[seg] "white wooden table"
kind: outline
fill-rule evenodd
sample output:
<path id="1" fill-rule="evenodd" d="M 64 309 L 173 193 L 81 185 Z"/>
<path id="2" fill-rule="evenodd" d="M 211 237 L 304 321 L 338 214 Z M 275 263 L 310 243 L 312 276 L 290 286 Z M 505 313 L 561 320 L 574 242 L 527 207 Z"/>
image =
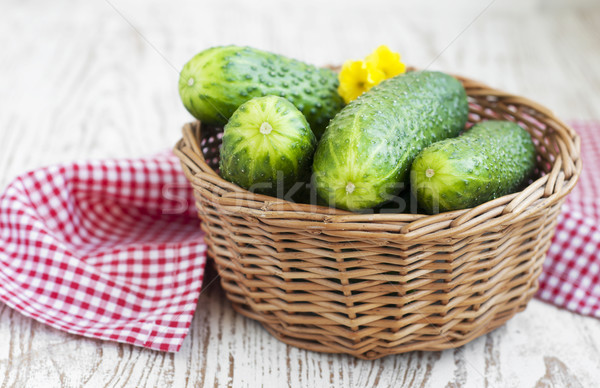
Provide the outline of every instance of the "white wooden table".
<path id="1" fill-rule="evenodd" d="M 546 105 L 564 119 L 600 119 L 600 8 L 592 8 L 593 1 L 572 1 L 568 9 L 557 0 L 517 0 L 439 2 L 353 1 L 320 2 L 316 1 L 150 1 L 96 0 L 84 1 L 1 0 L 0 7 L 0 183 L 3 187 L 18 174 L 41 165 L 86 158 L 139 156 L 172 146 L 179 136 L 181 124 L 191 119 L 179 101 L 177 90 L 178 69 L 197 51 L 216 44 L 247 44 L 319 64 L 334 63 L 363 56 L 382 42 L 401 52 L 407 63 L 466 75 L 511 92 L 522 94 Z M 417 352 L 366 362 L 346 356 L 320 354 L 292 348 L 275 340 L 255 322 L 235 314 L 216 283 L 206 283 L 190 333 L 180 353 L 168 354 L 66 334 L 42 325 L 0 304 L 0 387 L 111 386 L 181 387 L 186 386 L 299 386 L 532 387 L 597 387 L 600 376 L 600 321 L 573 314 L 535 300 L 505 326 L 461 348 L 442 352 Z"/>

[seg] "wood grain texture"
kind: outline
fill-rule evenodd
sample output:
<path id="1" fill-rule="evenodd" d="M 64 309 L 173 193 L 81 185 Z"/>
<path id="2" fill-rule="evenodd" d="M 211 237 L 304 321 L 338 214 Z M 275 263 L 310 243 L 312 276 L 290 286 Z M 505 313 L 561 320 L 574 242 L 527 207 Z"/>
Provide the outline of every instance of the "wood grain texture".
<path id="1" fill-rule="evenodd" d="M 59 0 L 53 2 L 4 0 L 0 8 L 0 186 L 29 168 L 76 159 L 143 155 L 171 147 L 180 135 L 180 126 L 191 118 L 180 103 L 177 91 L 178 70 L 195 52 L 212 45 L 234 43 L 256 46 L 319 64 L 339 63 L 348 58 L 362 57 L 381 42 L 401 52 L 409 64 L 462 74 L 542 103 L 565 119 L 600 119 L 600 9 L 583 0 L 571 8 L 558 1 L 496 0 L 482 13 L 489 2 L 466 0 L 451 4 L 386 1 L 263 1 L 259 2 L 174 0 L 138 2 L 118 0 L 82 2 Z M 346 356 L 313 353 L 287 346 L 272 338 L 259 324 L 235 314 L 215 281 L 202 294 L 190 334 L 179 354 L 168 354 L 70 335 L 42 325 L 0 305 L 0 387 L 106 386 L 111 387 L 293 386 L 370 387 L 404 386 L 425 387 L 595 387 L 600 376 L 600 322 L 536 301 L 501 328 L 458 349 L 441 352 L 416 352 L 367 362 Z"/>

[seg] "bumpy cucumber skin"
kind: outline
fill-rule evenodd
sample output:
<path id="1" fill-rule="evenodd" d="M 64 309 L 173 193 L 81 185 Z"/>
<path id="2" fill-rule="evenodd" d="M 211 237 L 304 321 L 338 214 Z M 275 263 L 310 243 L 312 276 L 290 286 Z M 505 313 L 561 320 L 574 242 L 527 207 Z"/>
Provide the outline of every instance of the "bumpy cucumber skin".
<path id="1" fill-rule="evenodd" d="M 317 141 L 304 116 L 294 105 L 284 98 L 275 96 L 265 97 L 257 97 L 241 105 L 233 114 L 225 126 L 220 155 L 220 173 L 223 178 L 253 192 L 274 196 L 284 196 L 296 182 L 305 182 L 309 180 L 310 167 Z M 268 134 L 261 133 L 260 129 L 262 122 L 268 122 L 273 130 Z"/>
<path id="2" fill-rule="evenodd" d="M 320 137 L 329 121 L 345 104 L 337 92 L 338 82 L 337 74 L 331 70 L 317 67 L 279 55 L 248 47 L 225 46 L 212 48 L 202 51 L 185 64 L 179 78 L 179 90 L 182 101 L 187 110 L 196 118 L 207 124 L 224 125 L 236 109 L 243 103 L 257 96 L 274 95 L 284 97 L 294 104 L 305 116 L 316 136 Z"/>
<path id="3" fill-rule="evenodd" d="M 313 164 L 314 182 L 318 195 L 332 206 L 350 210 L 359 210 L 374 207 L 390 199 L 408 185 L 409 171 L 412 161 L 421 150 L 436 141 L 458 135 L 466 123 L 468 112 L 467 96 L 461 83 L 449 75 L 438 72 L 423 71 L 407 73 L 384 81 L 348 104 L 331 121 L 318 145 Z"/>
<path id="4" fill-rule="evenodd" d="M 536 163 L 535 147 L 528 132 L 513 122 L 492 120 L 476 124 L 469 131 L 457 138 L 444 140 L 434 144 L 422 151 L 416 158 L 411 169 L 411 187 L 419 205 L 429 213 L 433 213 L 470 208 L 515 191 L 531 175 Z M 428 177 L 427 169 L 432 176 Z"/>

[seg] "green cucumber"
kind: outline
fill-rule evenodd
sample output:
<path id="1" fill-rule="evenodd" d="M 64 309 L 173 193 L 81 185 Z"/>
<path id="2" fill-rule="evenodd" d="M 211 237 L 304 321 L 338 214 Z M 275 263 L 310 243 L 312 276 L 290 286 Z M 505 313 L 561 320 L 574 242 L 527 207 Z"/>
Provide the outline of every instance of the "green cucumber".
<path id="1" fill-rule="evenodd" d="M 348 104 L 333 118 L 318 145 L 313 164 L 314 182 L 318 195 L 332 206 L 352 210 L 359 210 L 374 207 L 389 200 L 407 186 L 411 162 L 423 148 L 437 141 L 458 135 L 465 125 L 468 113 L 467 96 L 461 83 L 450 75 L 438 72 L 423 71 L 407 73 L 384 81 Z"/>
<path id="2" fill-rule="evenodd" d="M 337 74 L 330 69 L 320 68 L 290 58 L 248 47 L 225 46 L 210 48 L 199 53 L 186 63 L 180 74 L 179 91 L 183 104 L 194 117 L 208 124 L 224 125 L 238 107 L 253 97 L 271 95 L 284 97 L 294 104 L 305 116 L 316 136 L 320 137 L 329 121 L 343 106 L 343 101 L 337 92 L 338 82 Z"/>
<path id="3" fill-rule="evenodd" d="M 507 121 L 486 121 L 475 125 L 460 137 L 441 141 L 432 145 L 421 152 L 414 161 L 411 170 L 411 187 L 420 207 L 431 213 L 470 208 L 515 191 L 531 174 L 535 166 L 536 158 L 535 147 L 528 132 L 515 123 Z"/>
<path id="4" fill-rule="evenodd" d="M 220 173 L 223 178 L 253 192 L 282 197 L 297 183 L 306 182 L 309 178 L 311 161 L 316 145 L 316 139 L 306 119 L 294 105 L 284 98 L 275 96 L 253 98 L 240 106 L 233 114 L 224 129 L 220 154 Z"/>

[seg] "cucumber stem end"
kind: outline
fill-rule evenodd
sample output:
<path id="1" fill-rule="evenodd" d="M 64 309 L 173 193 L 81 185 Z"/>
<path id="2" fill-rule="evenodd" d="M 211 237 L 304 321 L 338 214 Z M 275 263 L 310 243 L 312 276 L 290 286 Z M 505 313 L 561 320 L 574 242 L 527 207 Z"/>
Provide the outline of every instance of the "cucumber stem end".
<path id="1" fill-rule="evenodd" d="M 351 182 L 348 182 L 345 189 L 347 194 L 351 194 L 353 193 L 355 189 L 355 185 Z"/>
<path id="2" fill-rule="evenodd" d="M 259 130 L 261 134 L 267 135 L 270 134 L 273 129 L 271 125 L 267 122 L 263 122 L 261 125 Z"/>

